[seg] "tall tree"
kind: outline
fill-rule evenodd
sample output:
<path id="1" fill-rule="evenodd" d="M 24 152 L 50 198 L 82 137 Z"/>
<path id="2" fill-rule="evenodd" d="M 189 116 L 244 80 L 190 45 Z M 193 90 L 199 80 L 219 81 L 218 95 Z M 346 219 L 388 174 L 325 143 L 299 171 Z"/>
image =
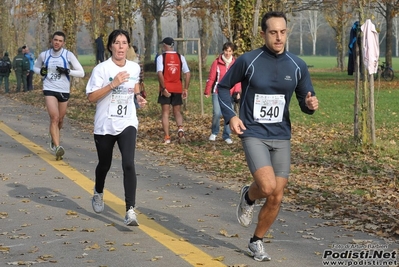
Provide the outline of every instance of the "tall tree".
<path id="1" fill-rule="evenodd" d="M 144 32 L 144 62 L 150 62 L 151 60 L 151 46 L 154 34 L 154 30 L 153 29 L 155 20 L 150 11 L 150 7 L 149 0 L 142 0 L 141 2 L 141 6 L 140 8 L 143 20 Z"/>
<path id="2" fill-rule="evenodd" d="M 321 20 L 319 16 L 318 15 L 318 10 L 308 10 L 307 13 L 308 16 L 305 17 L 305 20 L 308 26 L 312 41 L 312 55 L 316 56 L 316 46 L 317 42 L 318 30 L 322 24 L 321 25 Z"/>
<path id="3" fill-rule="evenodd" d="M 399 14 L 399 0 L 378 0 L 376 5 L 378 13 L 382 14 L 385 19 L 386 23 L 386 45 L 385 62 L 390 66 L 392 66 L 392 60 L 393 48 L 392 50 L 393 42 L 393 20 L 395 16 L 395 15 Z"/>
<path id="4" fill-rule="evenodd" d="M 322 11 L 326 20 L 335 33 L 335 37 L 337 53 L 337 67 L 342 71 L 344 71 L 345 67 L 346 46 L 347 46 L 346 38 L 349 21 L 353 20 L 353 10 L 351 1 L 345 0 L 330 0 L 327 5 L 323 5 Z M 342 19 L 336 19 L 340 17 Z"/>

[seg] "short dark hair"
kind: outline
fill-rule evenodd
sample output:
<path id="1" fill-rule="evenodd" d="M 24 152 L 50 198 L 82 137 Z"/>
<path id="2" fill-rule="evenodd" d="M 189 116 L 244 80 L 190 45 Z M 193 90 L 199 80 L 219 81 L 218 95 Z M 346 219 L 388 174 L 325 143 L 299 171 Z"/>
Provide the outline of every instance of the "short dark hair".
<path id="1" fill-rule="evenodd" d="M 130 38 L 129 33 L 125 30 L 119 29 L 115 29 L 117 30 L 112 31 L 108 37 L 107 48 L 107 49 L 110 53 L 112 55 L 111 47 L 113 43 L 115 43 L 116 38 L 120 35 L 125 35 L 127 39 L 127 43 L 130 44 Z"/>
<path id="2" fill-rule="evenodd" d="M 66 40 L 66 36 L 64 32 L 60 31 L 57 31 L 53 34 L 52 39 L 56 36 L 61 36 L 64 38 L 64 42 Z"/>
<path id="3" fill-rule="evenodd" d="M 234 43 L 230 42 L 227 42 L 223 44 L 222 51 L 224 51 L 228 49 L 229 48 L 230 48 L 234 51 L 236 47 Z"/>
<path id="4" fill-rule="evenodd" d="M 263 17 L 261 21 L 261 28 L 263 32 L 266 32 L 267 28 L 267 23 L 266 25 L 267 20 L 273 17 L 280 18 L 284 18 L 284 19 L 287 24 L 287 19 L 284 12 L 276 11 L 270 11 L 272 12 L 267 12 Z"/>

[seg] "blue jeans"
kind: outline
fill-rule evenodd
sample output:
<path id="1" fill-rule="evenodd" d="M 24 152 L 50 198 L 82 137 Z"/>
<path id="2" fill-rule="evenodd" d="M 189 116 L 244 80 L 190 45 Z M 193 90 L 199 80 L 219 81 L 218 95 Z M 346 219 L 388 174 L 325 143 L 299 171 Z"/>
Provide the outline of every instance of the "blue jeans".
<path id="1" fill-rule="evenodd" d="M 220 128 L 220 118 L 222 115 L 218 97 L 218 94 L 213 93 L 212 95 L 213 113 L 211 130 L 213 135 L 218 135 Z M 230 138 L 231 131 L 228 125 L 227 126 L 225 122 L 224 124 L 224 128 L 222 136 L 223 140 Z"/>

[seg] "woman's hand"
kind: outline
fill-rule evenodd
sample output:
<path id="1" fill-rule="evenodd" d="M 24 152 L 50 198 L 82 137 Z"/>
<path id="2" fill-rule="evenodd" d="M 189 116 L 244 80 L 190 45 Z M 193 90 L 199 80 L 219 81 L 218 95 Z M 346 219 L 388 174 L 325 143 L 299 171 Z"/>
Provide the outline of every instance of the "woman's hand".
<path id="1" fill-rule="evenodd" d="M 116 86 L 116 87 L 125 82 L 128 82 L 129 80 L 130 75 L 129 74 L 127 71 L 123 71 L 119 72 L 114 78 L 113 81 L 113 85 Z"/>
<path id="2" fill-rule="evenodd" d="M 146 99 L 141 96 L 142 95 L 138 95 L 136 96 L 137 100 L 138 104 L 139 104 L 140 108 L 144 108 L 145 107 L 147 103 Z"/>

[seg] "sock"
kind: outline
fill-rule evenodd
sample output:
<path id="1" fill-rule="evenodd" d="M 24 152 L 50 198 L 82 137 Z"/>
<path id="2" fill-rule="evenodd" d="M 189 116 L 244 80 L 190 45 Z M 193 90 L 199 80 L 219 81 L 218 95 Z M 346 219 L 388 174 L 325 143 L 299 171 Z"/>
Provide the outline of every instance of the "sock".
<path id="1" fill-rule="evenodd" d="M 256 202 L 251 200 L 250 201 L 248 194 L 248 193 L 247 191 L 244 197 L 248 205 L 252 205 Z"/>
<path id="2" fill-rule="evenodd" d="M 259 240 L 263 240 L 263 238 L 260 238 L 254 235 L 250 240 L 250 244 L 251 243 L 255 242 Z"/>

